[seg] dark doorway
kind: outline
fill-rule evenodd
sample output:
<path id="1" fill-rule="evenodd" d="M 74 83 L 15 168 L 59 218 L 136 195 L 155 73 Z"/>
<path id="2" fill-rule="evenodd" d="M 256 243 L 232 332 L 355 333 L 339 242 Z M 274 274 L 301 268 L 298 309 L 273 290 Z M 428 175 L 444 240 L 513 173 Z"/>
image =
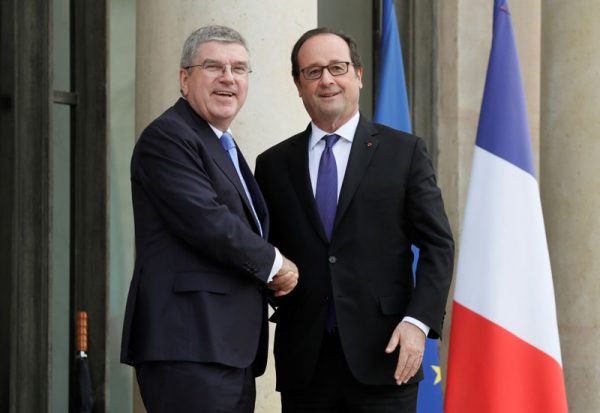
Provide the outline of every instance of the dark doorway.
<path id="1" fill-rule="evenodd" d="M 106 2 L 7 0 L 0 3 L 0 134 L 0 411 L 28 411 L 45 412 L 68 404 L 73 393 L 72 388 L 73 333 L 75 310 L 88 310 L 90 322 L 89 340 L 92 380 L 97 401 L 93 411 L 104 411 L 107 253 L 106 223 Z"/>

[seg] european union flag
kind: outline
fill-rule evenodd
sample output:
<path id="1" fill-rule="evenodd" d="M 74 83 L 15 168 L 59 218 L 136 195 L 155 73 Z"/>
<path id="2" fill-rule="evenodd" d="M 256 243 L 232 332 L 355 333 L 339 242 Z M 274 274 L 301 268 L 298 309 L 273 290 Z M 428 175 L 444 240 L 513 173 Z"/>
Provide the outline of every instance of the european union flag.
<path id="1" fill-rule="evenodd" d="M 379 85 L 376 103 L 374 121 L 393 128 L 410 133 L 412 130 L 411 126 L 399 33 L 393 0 L 383 0 L 382 37 L 380 55 Z M 417 413 L 439 413 L 443 412 L 441 385 L 441 372 L 439 362 L 437 340 L 427 339 L 423 363 L 425 378 L 419 385 Z M 413 272 L 415 272 L 419 253 L 417 248 L 413 246 L 414 259 L 413 266 Z"/>

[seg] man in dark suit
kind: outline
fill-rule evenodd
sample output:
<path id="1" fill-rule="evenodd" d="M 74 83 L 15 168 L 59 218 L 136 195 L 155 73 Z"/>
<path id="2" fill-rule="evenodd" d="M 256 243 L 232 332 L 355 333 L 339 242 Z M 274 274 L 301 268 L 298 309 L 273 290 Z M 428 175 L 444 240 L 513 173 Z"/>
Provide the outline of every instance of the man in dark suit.
<path id="1" fill-rule="evenodd" d="M 246 99 L 250 66 L 246 43 L 239 33 L 223 26 L 210 26 L 197 29 L 185 42 L 181 60 L 180 83 L 182 98 L 147 127 L 136 144 L 131 163 L 131 176 L 136 238 L 136 262 L 128 298 L 122 338 L 121 361 L 135 366 L 142 398 L 148 412 L 254 412 L 255 390 L 254 377 L 263 373 L 266 363 L 267 339 L 265 286 L 274 291 L 274 296 L 284 296 L 295 287 L 298 277 L 297 268 L 265 240 L 269 223 L 264 200 L 241 153 L 235 146 L 229 126 Z"/>
<path id="2" fill-rule="evenodd" d="M 453 240 L 432 167 L 421 139 L 371 122 L 360 115 L 358 105 L 363 71 L 355 42 L 350 37 L 330 29 L 320 28 L 304 33 L 292 50 L 292 74 L 299 94 L 312 121 L 306 130 L 275 146 L 259 156 L 256 166 L 256 177 L 270 212 L 272 227 L 269 238 L 282 252 L 296 263 L 303 276 L 297 288 L 278 300 L 278 307 L 271 320 L 276 323 L 275 356 L 278 389 L 282 394 L 283 412 L 415 412 L 418 384 L 423 376 L 421 365 L 426 337 L 440 337 L 453 266 Z M 421 248 L 415 284 L 411 268 L 413 258 L 411 244 Z"/>

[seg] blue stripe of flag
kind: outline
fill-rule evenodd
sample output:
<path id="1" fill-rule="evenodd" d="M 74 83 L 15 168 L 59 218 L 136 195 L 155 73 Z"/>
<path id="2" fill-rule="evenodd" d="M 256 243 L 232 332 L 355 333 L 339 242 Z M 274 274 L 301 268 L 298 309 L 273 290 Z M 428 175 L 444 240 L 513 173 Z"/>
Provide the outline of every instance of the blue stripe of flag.
<path id="1" fill-rule="evenodd" d="M 533 164 L 527 113 L 516 46 L 512 29 L 511 17 L 506 0 L 496 0 L 495 4 L 494 27 L 494 33 L 478 128 L 476 145 L 495 155 L 504 159 L 534 176 L 535 172 Z"/>

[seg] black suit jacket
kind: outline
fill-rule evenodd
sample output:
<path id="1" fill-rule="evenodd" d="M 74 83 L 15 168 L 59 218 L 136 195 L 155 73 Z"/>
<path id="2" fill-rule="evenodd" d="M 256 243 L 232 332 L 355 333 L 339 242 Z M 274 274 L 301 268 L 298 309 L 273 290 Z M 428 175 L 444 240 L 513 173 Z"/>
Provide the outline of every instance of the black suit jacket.
<path id="1" fill-rule="evenodd" d="M 284 391 L 304 387 L 312 377 L 323 334 L 328 300 L 334 299 L 339 333 L 344 353 L 353 374 L 361 382 L 375 385 L 394 384 L 393 374 L 398 360 L 398 352 L 388 355 L 384 351 L 394 329 L 404 316 L 411 316 L 431 326 L 430 337 L 438 337 L 441 332 L 453 266 L 453 240 L 432 167 L 421 139 L 371 122 L 361 117 L 354 139 L 339 199 L 331 241 L 327 241 L 315 204 L 308 171 L 308 144 L 311 127 L 259 155 L 256 166 L 256 177 L 267 203 L 271 219 L 270 241 L 277 245 L 281 252 L 297 264 L 300 272 L 299 284 L 289 295 L 282 298 L 272 319 L 276 324 L 275 351 L 278 390 Z M 415 286 L 413 285 L 411 243 L 421 248 Z M 422 370 L 413 380 L 422 379 Z"/>
<path id="2" fill-rule="evenodd" d="M 212 362 L 243 368 L 253 364 L 257 375 L 264 371 L 267 350 L 266 303 L 263 287 L 274 261 L 274 248 L 261 237 L 247 197 L 229 156 L 208 124 L 198 116 L 184 99 L 180 100 L 149 125 L 143 132 L 134 149 L 131 164 L 131 177 L 136 239 L 136 262 L 127 302 L 122 339 L 121 362 L 132 364 L 148 361 L 185 361 Z M 239 161 L 265 234 L 268 230 L 268 221 L 264 200 L 240 151 Z"/>

